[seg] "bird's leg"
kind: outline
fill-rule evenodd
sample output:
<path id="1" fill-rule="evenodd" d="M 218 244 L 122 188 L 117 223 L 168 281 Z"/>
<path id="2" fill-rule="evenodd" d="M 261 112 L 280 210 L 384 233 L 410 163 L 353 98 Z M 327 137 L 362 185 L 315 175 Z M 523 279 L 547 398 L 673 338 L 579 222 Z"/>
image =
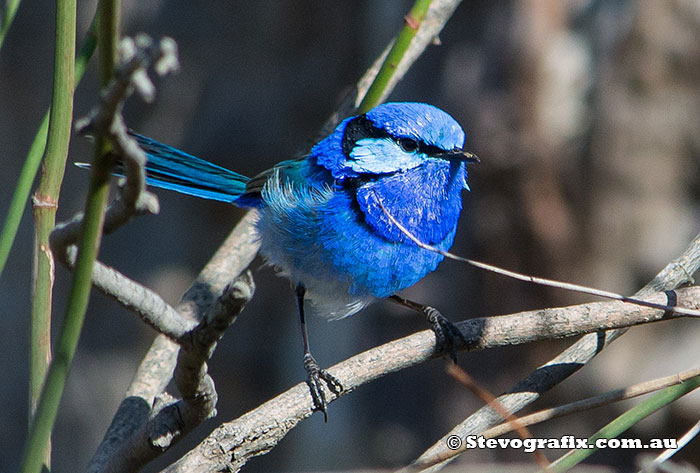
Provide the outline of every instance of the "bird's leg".
<path id="1" fill-rule="evenodd" d="M 310 352 L 307 329 L 305 324 L 304 305 L 305 287 L 300 284 L 295 289 L 301 326 L 304 349 L 304 366 L 307 373 L 307 381 L 313 401 L 315 409 L 323 412 L 325 421 L 327 421 L 326 407 L 327 403 L 321 385 L 321 380 L 323 380 L 330 391 L 337 395 L 343 390 L 342 385 L 339 380 L 320 367 Z"/>
<path id="2" fill-rule="evenodd" d="M 393 295 L 388 298 L 393 302 L 418 312 L 424 316 L 429 323 L 436 338 L 436 352 L 449 354 L 453 361 L 456 362 L 456 348 L 460 346 L 466 346 L 467 342 L 460 330 L 436 309 L 430 306 L 420 304 L 397 295 Z"/>

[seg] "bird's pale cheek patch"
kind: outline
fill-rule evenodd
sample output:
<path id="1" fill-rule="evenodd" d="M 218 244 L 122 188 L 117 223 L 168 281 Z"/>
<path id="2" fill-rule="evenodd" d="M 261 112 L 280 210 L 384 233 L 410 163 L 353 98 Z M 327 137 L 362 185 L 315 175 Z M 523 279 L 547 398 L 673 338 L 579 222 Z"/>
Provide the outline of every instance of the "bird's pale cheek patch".
<path id="1" fill-rule="evenodd" d="M 417 152 L 405 152 L 394 140 L 387 138 L 367 138 L 358 141 L 351 151 L 349 158 L 346 164 L 347 167 L 360 174 L 366 173 L 373 174 L 385 174 L 405 171 L 416 167 L 424 163 L 427 158 L 424 154 Z"/>

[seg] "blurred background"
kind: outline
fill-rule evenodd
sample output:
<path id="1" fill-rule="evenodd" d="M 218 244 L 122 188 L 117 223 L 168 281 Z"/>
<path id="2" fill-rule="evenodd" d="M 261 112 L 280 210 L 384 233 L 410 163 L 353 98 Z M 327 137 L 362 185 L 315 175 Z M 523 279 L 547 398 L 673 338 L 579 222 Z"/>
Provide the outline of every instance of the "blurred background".
<path id="1" fill-rule="evenodd" d="M 518 271 L 631 294 L 682 251 L 700 227 L 700 3 L 692 0 L 625 1 L 488 1 L 464 1 L 440 36 L 440 45 L 430 46 L 389 99 L 429 102 L 450 112 L 467 130 L 466 148 L 481 156 L 482 163 L 469 168 L 470 187 L 453 252 Z M 172 36 L 179 45 L 181 72 L 158 83 L 158 99 L 150 106 L 132 98 L 124 110 L 128 125 L 135 130 L 249 176 L 309 149 L 315 134 L 350 89 L 398 31 L 412 2 L 123 1 L 122 32 Z M 270 454 L 251 460 L 246 471 L 305 471 L 398 466 L 410 461 L 480 405 L 444 372 L 443 362 L 438 360 L 382 378 L 331 404 L 327 425 L 318 413 L 295 429 Z M 147 470 L 156 471 L 186 452 L 219 423 L 233 419 L 304 379 L 294 297 L 288 282 L 256 260 L 256 298 L 222 340 L 209 366 L 219 392 L 218 414 Z M 96 448 L 154 334 L 138 318 L 95 291 L 59 415 L 53 442 L 55 472 L 82 471 Z M 174 304 L 243 213 L 236 207 L 159 191 L 161 214 L 137 219 L 104 240 L 100 259 L 155 290 Z M 51 2 L 24 0 L 0 57 L 0 215 L 4 217 L 22 162 L 51 96 L 53 14 Z M 7 403 L 0 413 L 0 472 L 17 469 L 26 432 L 28 345 L 33 230 L 29 208 L 0 284 L 0 373 L 0 397 Z M 579 373 L 543 397 L 535 407 L 545 407 L 695 367 L 698 359 L 698 321 L 680 320 L 633 329 Z M 588 301 L 587 297 L 521 283 L 450 261 L 403 295 L 438 308 L 453 321 Z M 366 349 L 427 327 L 419 317 L 390 303 L 379 303 L 352 317 L 334 322 L 311 318 L 311 345 L 320 364 L 326 367 Z M 498 395 L 572 342 L 559 341 L 460 355 L 460 364 L 485 388 Z M 697 393 L 637 425 L 628 438 L 677 437 L 699 419 L 700 399 Z M 532 428 L 535 436 L 589 435 L 631 405 L 624 403 Z M 59 221 L 82 209 L 89 174 L 68 166 L 60 202 Z M 84 116 L 98 100 L 95 60 L 76 93 L 75 117 Z M 471 451 L 458 460 L 467 464 L 490 461 L 535 463 L 522 451 Z M 599 451 L 590 461 L 632 472 L 640 451 Z M 55 326 L 61 323 L 71 275 L 62 266 L 56 271 Z M 90 160 L 91 143 L 77 136 L 71 143 L 69 162 Z M 79 1 L 79 42 L 88 28 L 97 2 Z M 700 439 L 677 456 L 680 460 L 700 465 Z"/>

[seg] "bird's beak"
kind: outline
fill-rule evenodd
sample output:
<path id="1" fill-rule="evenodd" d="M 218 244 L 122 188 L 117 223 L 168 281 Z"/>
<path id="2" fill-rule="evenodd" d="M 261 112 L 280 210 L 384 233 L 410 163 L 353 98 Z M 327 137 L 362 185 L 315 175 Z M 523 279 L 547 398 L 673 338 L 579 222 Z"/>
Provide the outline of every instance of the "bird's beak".
<path id="1" fill-rule="evenodd" d="M 439 158 L 447 160 L 463 162 L 470 163 L 481 163 L 480 159 L 474 154 L 470 152 L 458 149 L 450 151 L 440 154 Z"/>

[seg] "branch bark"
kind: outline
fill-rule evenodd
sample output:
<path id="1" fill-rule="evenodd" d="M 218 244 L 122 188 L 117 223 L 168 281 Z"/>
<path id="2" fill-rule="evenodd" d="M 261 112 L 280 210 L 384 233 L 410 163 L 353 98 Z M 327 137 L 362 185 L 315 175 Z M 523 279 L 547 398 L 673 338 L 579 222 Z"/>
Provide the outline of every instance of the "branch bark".
<path id="1" fill-rule="evenodd" d="M 134 427 L 134 432 L 126 437 L 125 441 L 107 457 L 104 471 L 113 472 L 135 471 L 167 450 L 195 427 L 217 414 L 215 409 L 218 397 L 214 386 L 214 382 L 207 372 L 207 361 L 213 353 L 218 341 L 252 297 L 254 289 L 252 275 L 247 270 L 229 285 L 199 325 L 179 341 L 179 351 L 173 378 L 182 397 L 179 401 L 165 393 L 159 396 L 153 408 L 148 421 Z"/>
<path id="2" fill-rule="evenodd" d="M 157 336 L 140 365 L 103 439 L 86 470 L 91 473 L 103 472 L 111 462 L 118 462 L 129 467 L 123 471 L 136 471 L 151 458 L 139 454 L 140 449 L 125 449 L 121 447 L 133 439 L 144 439 L 145 426 L 149 419 L 173 402 L 168 402 L 169 395 L 163 392 L 173 377 L 180 347 L 174 339 L 180 339 L 184 334 L 171 338 L 163 333 Z M 172 310 L 176 317 L 184 318 L 194 325 L 205 316 L 212 306 L 224 293 L 229 282 L 239 277 L 255 258 L 259 244 L 252 225 L 258 214 L 252 210 L 240 221 L 201 272 L 190 289 L 185 293 L 177 307 Z M 135 310 L 139 313 L 149 310 L 150 304 L 141 303 L 161 299 L 154 293 L 121 275 L 121 283 L 136 285 L 146 291 L 147 297 L 139 301 L 130 301 L 136 303 Z M 131 292 L 122 292 L 118 286 L 117 291 L 108 294 L 118 300 L 131 299 Z M 162 312 L 163 317 L 170 316 Z M 117 456 L 125 458 L 116 460 Z"/>
<path id="3" fill-rule="evenodd" d="M 577 336 L 591 332 L 595 338 L 601 329 L 619 329 L 683 316 L 676 314 L 616 301 L 533 311 L 501 316 L 470 319 L 456 324 L 469 344 L 461 351 L 474 351 L 551 339 Z M 313 404 L 305 383 L 301 383 L 235 420 L 222 424 L 197 446 L 177 462 L 163 470 L 164 473 L 238 471 L 250 458 L 267 453 L 295 426 L 313 413 Z M 326 397 L 330 402 L 353 391 L 359 386 L 390 373 L 411 367 L 435 357 L 435 337 L 431 330 L 425 330 L 361 353 L 332 367 L 328 371 L 339 379 L 345 388 L 338 397 L 326 390 Z M 700 288 L 695 286 L 668 292 L 653 293 L 644 299 L 692 308 L 700 308 Z M 550 379 L 546 384 L 539 379 L 539 386 L 530 386 L 534 394 L 554 385 Z"/>

